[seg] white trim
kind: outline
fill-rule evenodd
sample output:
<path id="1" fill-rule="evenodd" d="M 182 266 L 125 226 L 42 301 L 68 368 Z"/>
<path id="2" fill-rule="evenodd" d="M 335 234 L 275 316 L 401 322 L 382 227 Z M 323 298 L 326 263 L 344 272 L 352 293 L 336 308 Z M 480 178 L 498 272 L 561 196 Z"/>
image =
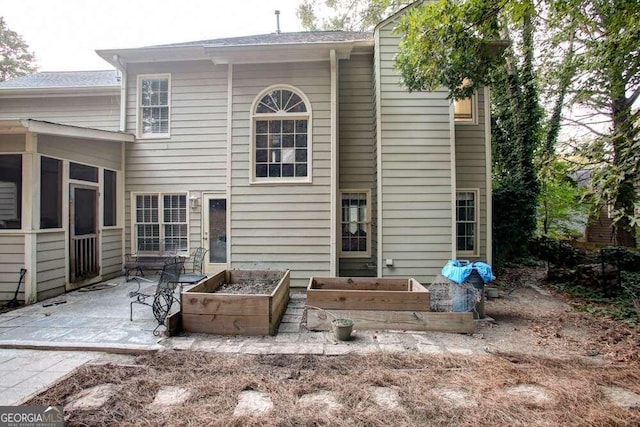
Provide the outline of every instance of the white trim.
<path id="1" fill-rule="evenodd" d="M 119 142 L 132 142 L 135 140 L 134 136 L 129 134 L 118 132 L 80 127 L 30 119 L 21 119 L 20 124 L 26 131 L 36 133 L 79 138 Z M 0 126 L 6 125 L 0 119 Z"/>
<path id="2" fill-rule="evenodd" d="M 172 93 L 172 84 L 171 73 L 160 73 L 156 74 L 141 74 L 137 75 L 136 98 L 136 135 L 137 139 L 143 139 L 147 140 L 152 139 L 167 139 L 171 137 L 172 107 L 171 103 Z M 141 101 L 142 94 L 141 89 L 142 80 L 146 80 L 149 79 L 167 79 L 168 92 L 167 97 L 168 107 L 168 116 L 167 133 L 142 133 L 142 117 L 141 110 L 143 107 Z"/>
<path id="3" fill-rule="evenodd" d="M 466 192 L 474 194 L 474 222 L 475 226 L 474 239 L 474 251 L 457 251 L 457 212 L 454 213 L 454 226 L 453 226 L 455 237 L 454 245 L 456 246 L 456 250 L 455 257 L 459 258 L 462 257 L 480 257 L 480 188 L 458 188 L 455 194 L 454 202 L 457 202 L 457 197 L 458 193 Z"/>
<path id="4" fill-rule="evenodd" d="M 338 228 L 337 224 L 338 206 L 339 206 L 338 199 L 339 195 L 337 189 L 339 181 L 339 161 L 338 157 L 339 153 L 338 146 L 338 62 L 336 58 L 336 52 L 333 48 L 330 53 L 331 91 L 330 110 L 331 146 L 330 159 L 331 157 L 330 204 L 330 276 L 334 277 L 337 276 L 338 255 L 337 247 L 337 238 Z"/>
<path id="5" fill-rule="evenodd" d="M 131 202 L 130 206 L 131 214 L 131 254 L 137 253 L 137 247 L 138 239 L 136 227 L 139 224 L 136 220 L 136 211 L 137 207 L 136 202 L 136 196 L 158 196 L 158 214 L 159 236 L 159 240 L 162 241 L 166 239 L 164 232 L 164 225 L 171 224 L 183 224 L 181 223 L 168 223 L 163 221 L 164 207 L 164 196 L 171 195 L 184 195 L 186 206 L 186 220 L 187 230 L 186 237 L 187 239 L 186 250 L 177 252 L 178 256 L 189 256 L 190 250 L 190 194 L 193 192 L 183 191 L 167 191 L 163 192 L 143 191 L 130 193 Z M 153 254 L 148 255 L 153 256 Z"/>
<path id="6" fill-rule="evenodd" d="M 452 240 L 451 245 L 451 256 L 453 260 L 457 257 L 456 220 L 456 194 L 457 180 L 456 157 L 456 150 L 455 129 L 456 123 L 454 117 L 454 104 L 452 99 L 449 106 L 450 116 L 450 146 L 451 154 L 450 152 L 451 164 L 451 210 L 452 214 L 451 233 Z"/>
<path id="7" fill-rule="evenodd" d="M 249 184 L 310 184 L 313 182 L 313 117 L 311 103 L 305 93 L 296 87 L 288 84 L 275 84 L 264 89 L 256 96 L 251 104 L 250 117 L 250 150 L 249 169 L 250 167 Z M 302 178 L 292 177 L 269 177 L 257 178 L 255 175 L 255 122 L 259 119 L 276 119 L 285 120 L 290 118 L 294 120 L 299 119 L 307 119 L 307 176 Z M 261 99 L 268 93 L 277 89 L 283 89 L 291 91 L 298 95 L 306 105 L 307 113 L 288 113 L 284 114 L 274 113 L 255 113 L 256 108 Z"/>
<path id="8" fill-rule="evenodd" d="M 214 274 L 226 269 L 230 269 L 231 261 L 229 257 L 231 253 L 230 218 L 229 200 L 225 193 L 220 193 L 209 192 L 205 193 L 202 193 L 202 200 L 201 221 L 202 225 L 201 230 L 201 238 L 204 243 L 204 233 L 207 232 L 207 247 L 204 248 L 208 250 L 207 251 L 203 265 L 206 274 Z M 226 236 L 226 263 L 210 263 L 209 260 L 211 255 L 209 251 L 210 247 L 210 241 L 211 237 L 208 232 L 210 219 L 208 202 L 210 200 L 226 200 L 226 210 L 225 214 L 226 218 L 225 230 Z"/>
<path id="9" fill-rule="evenodd" d="M 485 141 L 485 155 L 486 161 L 485 165 L 486 173 L 486 255 L 485 257 L 488 264 L 492 264 L 492 226 L 493 222 L 492 201 L 492 154 L 491 133 L 490 86 L 484 86 L 484 109 Z"/>
<path id="10" fill-rule="evenodd" d="M 231 205 L 233 184 L 232 177 L 232 161 L 233 129 L 233 64 L 229 64 L 227 67 L 227 90 L 228 94 L 227 105 L 227 160 L 226 183 L 226 193 L 227 213 L 226 217 L 227 247 L 227 268 L 231 268 Z M 204 206 L 204 193 L 202 199 L 202 203 Z M 202 227 L 203 231 L 205 226 L 203 223 Z M 203 206 L 203 212 L 205 207 Z"/>
<path id="11" fill-rule="evenodd" d="M 62 169 L 62 221 L 64 229 L 64 256 L 65 264 L 64 262 L 65 280 L 65 290 L 69 290 L 70 286 L 70 238 L 71 233 L 70 226 L 70 194 L 71 184 L 69 179 L 70 169 L 70 160 L 63 160 Z"/>
<path id="12" fill-rule="evenodd" d="M 345 189 L 340 189 L 339 192 L 340 201 L 342 201 L 342 195 L 346 193 L 362 193 L 366 194 L 367 219 L 366 217 L 365 222 L 367 226 L 367 247 L 365 252 L 342 252 L 342 235 L 340 235 L 339 252 L 340 258 L 371 258 L 372 236 L 372 223 L 371 200 L 371 189 L 363 188 L 347 188 Z M 342 214 L 340 217 L 340 231 L 342 228 Z M 341 202 L 340 204 L 340 213 L 342 213 Z"/>
<path id="13" fill-rule="evenodd" d="M 376 98 L 376 152 L 377 196 L 377 263 L 377 277 L 383 277 L 383 234 L 384 230 L 383 217 L 383 194 L 382 159 L 382 131 L 381 108 L 380 55 L 379 47 L 380 45 L 380 25 L 375 27 L 374 36 L 374 45 L 375 43 L 374 56 L 375 94 Z"/>

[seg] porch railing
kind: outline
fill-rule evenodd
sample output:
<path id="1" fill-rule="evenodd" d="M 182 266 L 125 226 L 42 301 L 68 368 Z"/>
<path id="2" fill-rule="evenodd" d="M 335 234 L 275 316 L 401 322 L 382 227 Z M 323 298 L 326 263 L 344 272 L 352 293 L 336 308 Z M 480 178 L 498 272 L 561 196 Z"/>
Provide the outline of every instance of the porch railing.
<path id="1" fill-rule="evenodd" d="M 99 272 L 98 245 L 98 234 L 87 234 L 89 235 L 75 236 L 71 238 L 71 281 L 75 282 L 97 276 Z"/>

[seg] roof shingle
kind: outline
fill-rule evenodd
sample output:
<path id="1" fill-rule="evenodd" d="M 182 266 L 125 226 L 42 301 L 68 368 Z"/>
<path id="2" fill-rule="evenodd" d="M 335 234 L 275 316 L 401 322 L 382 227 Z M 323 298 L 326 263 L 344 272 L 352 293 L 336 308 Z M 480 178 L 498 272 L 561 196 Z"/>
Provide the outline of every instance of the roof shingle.
<path id="1" fill-rule="evenodd" d="M 365 41 L 373 40 L 373 33 L 369 32 L 343 31 L 306 31 L 300 32 L 275 33 L 205 40 L 152 46 L 148 47 L 171 47 L 204 46 L 208 47 L 223 46 L 259 45 L 282 44 L 296 44 L 319 43 Z"/>
<path id="2" fill-rule="evenodd" d="M 102 71 L 75 71 L 53 72 L 41 72 L 0 82 L 0 89 L 54 88 L 72 88 L 89 87 L 120 86 L 120 79 L 117 70 L 104 70 Z"/>

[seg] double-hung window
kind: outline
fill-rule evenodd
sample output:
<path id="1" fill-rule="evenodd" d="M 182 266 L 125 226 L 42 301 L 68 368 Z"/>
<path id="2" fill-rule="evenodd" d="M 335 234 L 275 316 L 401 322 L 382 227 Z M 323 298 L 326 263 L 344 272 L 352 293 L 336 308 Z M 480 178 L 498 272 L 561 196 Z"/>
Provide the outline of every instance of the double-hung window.
<path id="1" fill-rule="evenodd" d="M 343 190 L 341 193 L 341 246 L 340 255 L 344 257 L 366 257 L 370 256 L 371 231 L 370 208 L 370 192 L 367 190 Z"/>
<path id="2" fill-rule="evenodd" d="M 275 181 L 306 182 L 311 182 L 311 155 L 312 151 L 311 140 L 311 112 L 309 103 L 301 92 L 291 86 L 276 86 L 267 89 L 256 98 L 252 113 L 252 135 L 251 182 L 271 182 Z"/>
<path id="3" fill-rule="evenodd" d="M 170 94 L 171 90 L 170 75 L 166 74 L 160 75 L 142 75 L 138 76 L 138 114 L 137 118 L 138 134 L 139 138 L 165 138 L 170 136 Z"/>
<path id="4" fill-rule="evenodd" d="M 136 247 L 138 252 L 146 253 L 187 252 L 188 246 L 187 193 L 181 193 L 175 194 L 157 193 L 155 194 L 136 194 L 134 198 L 135 219 L 134 230 Z"/>
<path id="5" fill-rule="evenodd" d="M 479 189 L 465 189 L 457 191 L 456 200 L 456 225 L 457 253 L 463 255 L 478 256 L 478 218 L 479 208 L 478 201 Z"/>

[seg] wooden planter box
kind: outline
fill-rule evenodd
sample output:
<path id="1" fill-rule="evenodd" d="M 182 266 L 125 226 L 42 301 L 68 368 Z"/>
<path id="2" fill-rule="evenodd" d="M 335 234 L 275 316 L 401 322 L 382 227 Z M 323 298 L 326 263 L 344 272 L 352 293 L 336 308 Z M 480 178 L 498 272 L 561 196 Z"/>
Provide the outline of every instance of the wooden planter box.
<path id="1" fill-rule="evenodd" d="M 198 283 L 195 287 L 181 293 L 181 314 L 182 330 L 189 332 L 218 334 L 223 335 L 276 335 L 280 321 L 286 309 L 289 299 L 290 271 L 246 270 L 225 270 Z M 213 292 L 223 284 L 244 282 L 248 280 L 275 280 L 279 279 L 278 284 L 271 294 L 234 294 Z"/>
<path id="2" fill-rule="evenodd" d="M 330 323 L 333 318 L 351 318 L 356 324 L 354 328 L 368 330 L 404 330 L 435 331 L 469 333 L 474 331 L 473 313 L 438 313 L 430 311 L 430 292 L 415 279 L 367 278 L 316 278 L 312 277 L 307 288 L 307 328 L 314 330 L 330 330 Z"/>

